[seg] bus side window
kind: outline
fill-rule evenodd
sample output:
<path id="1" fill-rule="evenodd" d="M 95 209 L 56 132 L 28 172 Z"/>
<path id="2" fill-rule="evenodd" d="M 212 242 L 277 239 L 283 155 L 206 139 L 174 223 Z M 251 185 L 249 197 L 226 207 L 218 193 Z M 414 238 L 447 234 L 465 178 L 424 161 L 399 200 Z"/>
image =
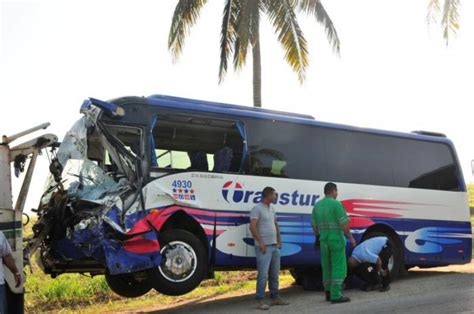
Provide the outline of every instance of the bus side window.
<path id="1" fill-rule="evenodd" d="M 239 172 L 242 161 L 243 149 L 244 143 L 238 128 L 236 121 L 230 121 L 214 118 L 174 114 L 158 116 L 157 123 L 153 131 L 153 140 L 155 147 L 156 162 L 158 169 L 167 169 L 201 171 L 224 172 Z"/>
<path id="2" fill-rule="evenodd" d="M 287 164 L 286 157 L 280 152 L 276 150 L 270 149 L 258 149 L 251 147 L 252 154 L 251 173 L 256 175 L 267 176 L 287 177 L 285 172 L 285 168 Z"/>
<path id="3" fill-rule="evenodd" d="M 316 180 L 325 180 L 327 167 L 326 162 L 326 156 L 324 147 L 325 139 L 325 131 L 320 128 L 277 121 L 270 121 L 250 119 L 245 122 L 248 127 L 249 155 L 249 162 L 248 166 L 249 174 L 261 176 L 278 177 L 297 179 Z"/>

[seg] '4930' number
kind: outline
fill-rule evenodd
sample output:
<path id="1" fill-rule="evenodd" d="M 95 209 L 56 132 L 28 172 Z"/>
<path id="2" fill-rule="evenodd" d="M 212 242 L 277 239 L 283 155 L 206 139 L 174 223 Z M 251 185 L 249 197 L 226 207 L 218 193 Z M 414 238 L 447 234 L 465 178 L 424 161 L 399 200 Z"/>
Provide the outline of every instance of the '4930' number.
<path id="1" fill-rule="evenodd" d="M 172 186 L 175 188 L 191 188 L 192 186 L 192 181 L 188 180 L 175 180 L 172 182 Z"/>

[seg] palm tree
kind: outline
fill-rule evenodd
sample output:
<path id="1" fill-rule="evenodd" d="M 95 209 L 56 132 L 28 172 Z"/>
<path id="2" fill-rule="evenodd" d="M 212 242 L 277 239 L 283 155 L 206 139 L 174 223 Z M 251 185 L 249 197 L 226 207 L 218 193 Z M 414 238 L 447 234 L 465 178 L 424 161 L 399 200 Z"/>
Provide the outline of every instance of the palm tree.
<path id="1" fill-rule="evenodd" d="M 444 0 L 444 3 L 442 11 L 442 16 L 441 25 L 444 39 L 447 45 L 449 44 L 450 34 L 455 34 L 459 28 L 459 15 L 458 11 L 460 6 L 460 0 Z M 441 12 L 441 5 L 439 0 L 429 0 L 427 17 L 426 19 L 428 24 L 435 23 L 437 22 L 437 17 Z"/>
<path id="2" fill-rule="evenodd" d="M 261 107 L 261 58 L 260 35 L 260 19 L 262 14 L 266 14 L 276 33 L 279 41 L 285 51 L 285 59 L 297 75 L 301 84 L 304 80 L 308 62 L 307 42 L 297 21 L 296 12 L 302 12 L 314 16 L 316 20 L 324 26 L 327 37 L 334 51 L 339 55 L 340 43 L 335 27 L 320 0 L 225 0 L 221 30 L 219 77 L 220 84 L 223 80 L 228 69 L 228 62 L 232 56 L 234 70 L 238 71 L 245 65 L 249 46 L 251 47 L 253 63 L 253 95 L 255 107 Z M 189 35 L 190 29 L 196 22 L 202 8 L 208 0 L 179 0 L 176 6 L 172 20 L 169 36 L 168 46 L 176 62 L 182 51 L 185 39 Z"/>

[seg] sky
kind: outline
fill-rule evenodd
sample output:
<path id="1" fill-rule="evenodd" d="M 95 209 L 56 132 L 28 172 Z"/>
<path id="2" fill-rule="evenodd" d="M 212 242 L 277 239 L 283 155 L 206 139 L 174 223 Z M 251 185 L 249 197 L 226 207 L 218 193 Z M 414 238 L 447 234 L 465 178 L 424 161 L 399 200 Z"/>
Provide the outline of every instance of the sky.
<path id="1" fill-rule="evenodd" d="M 80 118 L 79 107 L 85 98 L 93 97 L 105 100 L 129 95 L 142 96 L 163 94 L 252 106 L 251 62 L 239 73 L 230 72 L 222 84 L 218 84 L 220 26 L 224 1 L 209 1 L 186 42 L 181 58 L 174 64 L 167 48 L 168 32 L 176 1 L 141 0 L 129 1 L 114 0 L 10 1 L 0 0 L 0 105 L 3 111 L 0 115 L 0 134 L 12 134 L 43 122 L 52 122 L 47 132 L 62 137 L 75 120 Z M 284 53 L 268 21 L 263 18 L 261 38 L 263 106 L 272 109 L 311 114 L 318 120 L 364 127 L 400 131 L 427 130 L 445 133 L 456 145 L 466 182 L 472 181 L 471 162 L 474 157 L 473 134 L 474 106 L 474 0 L 462 0 L 460 30 L 446 47 L 438 24 L 428 26 L 425 19 L 429 0 L 324 0 L 324 5 L 332 18 L 342 42 L 340 58 L 334 55 L 326 39 L 323 28 L 311 17 L 299 16 L 300 24 L 309 44 L 310 62 L 306 81 L 300 85 L 295 74 L 283 60 Z M 47 172 L 47 158 L 41 155 L 26 208 L 37 207 Z M 19 179 L 14 179 L 14 192 L 18 191 Z"/>

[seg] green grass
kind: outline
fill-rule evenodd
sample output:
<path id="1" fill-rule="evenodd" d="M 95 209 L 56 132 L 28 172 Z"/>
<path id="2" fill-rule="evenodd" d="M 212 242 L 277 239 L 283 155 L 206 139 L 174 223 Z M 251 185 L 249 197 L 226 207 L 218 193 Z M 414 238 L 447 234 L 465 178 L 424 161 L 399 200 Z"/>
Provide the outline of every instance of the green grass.
<path id="1" fill-rule="evenodd" d="M 29 274 L 25 288 L 25 311 L 33 313 L 51 311 L 65 313 L 70 313 L 79 311 L 83 313 L 95 313 L 99 311 L 108 311 L 134 309 L 157 306 L 171 306 L 191 300 L 205 299 L 236 291 L 240 293 L 251 293 L 255 288 L 255 272 L 216 272 L 215 279 L 205 281 L 195 290 L 185 295 L 177 297 L 164 296 L 152 290 L 144 296 L 134 299 L 122 298 L 113 293 L 108 287 L 103 276 L 98 276 L 91 278 L 75 274 L 66 274 L 53 279 L 36 269 L 35 274 Z M 292 276 L 285 272 L 280 278 L 281 285 L 289 284 L 293 281 Z"/>
<path id="2" fill-rule="evenodd" d="M 62 275 L 54 279 L 42 273 L 38 268 L 33 274 L 28 274 L 25 289 L 25 307 L 27 311 L 37 311 L 52 310 L 72 305 L 87 305 L 100 300 L 105 300 L 110 297 L 111 292 L 102 276 L 98 276 L 94 278 L 89 278 L 76 274 L 70 274 Z"/>

